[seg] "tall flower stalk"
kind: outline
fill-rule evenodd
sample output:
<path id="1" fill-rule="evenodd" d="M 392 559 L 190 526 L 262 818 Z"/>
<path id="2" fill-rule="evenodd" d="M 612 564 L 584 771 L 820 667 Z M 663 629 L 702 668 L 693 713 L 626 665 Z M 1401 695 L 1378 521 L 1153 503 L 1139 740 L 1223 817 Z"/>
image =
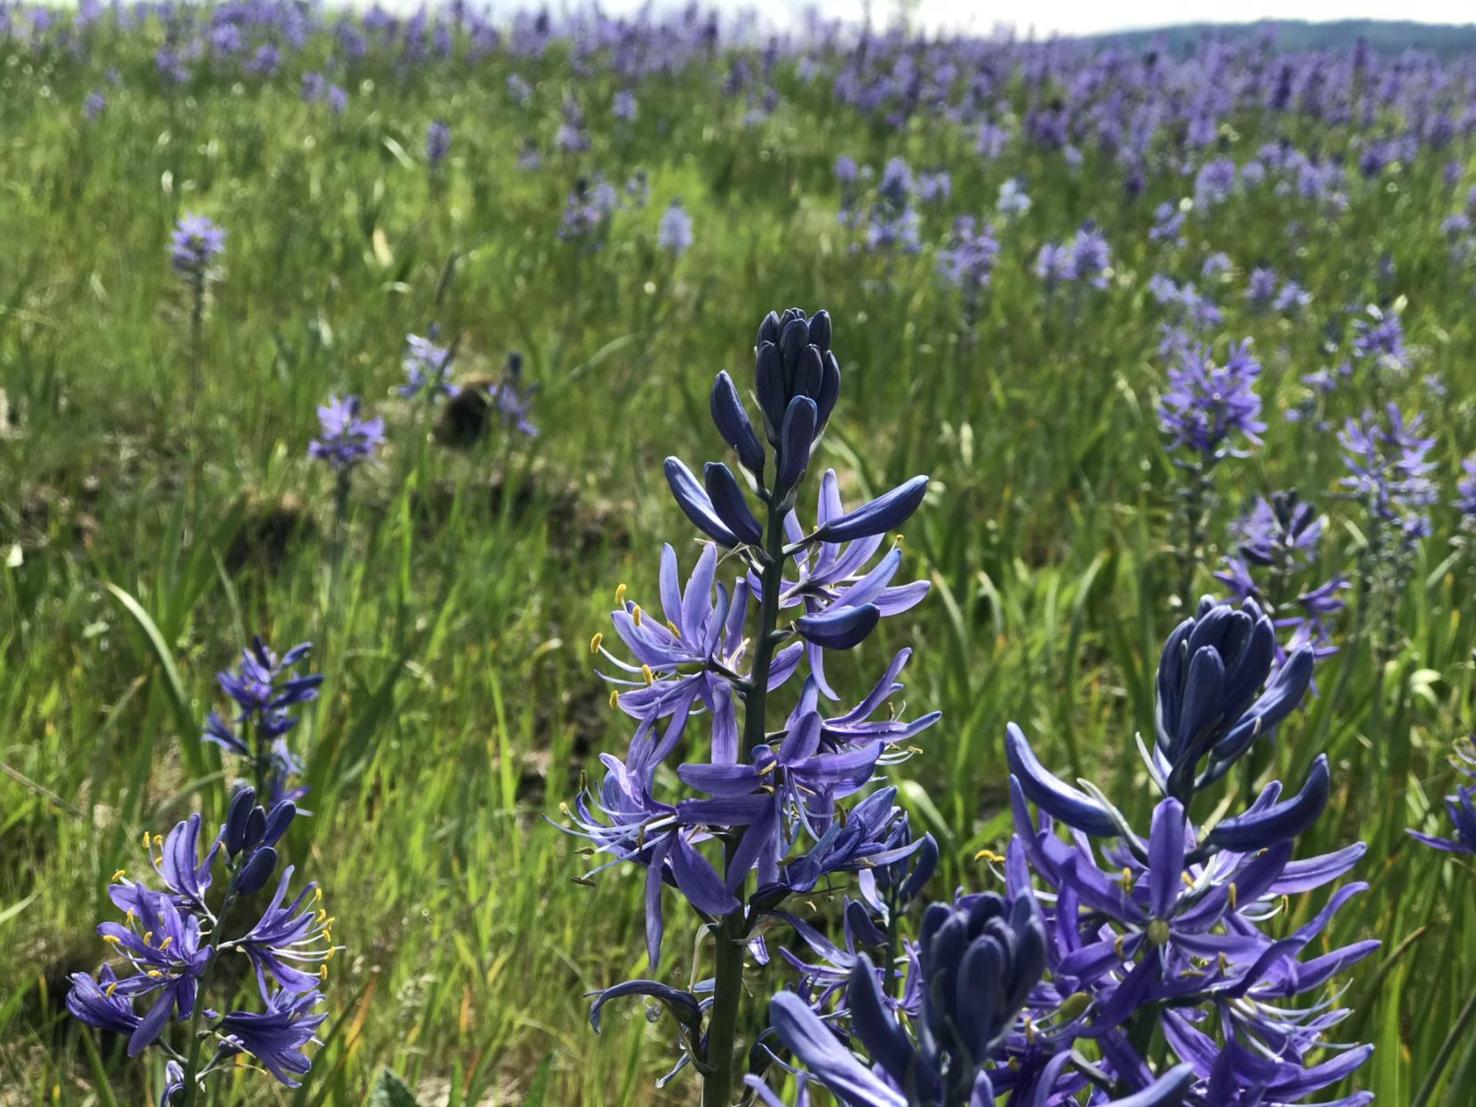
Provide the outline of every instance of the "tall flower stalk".
<path id="1" fill-rule="evenodd" d="M 206 216 L 189 214 L 179 220 L 170 238 L 169 251 L 172 268 L 187 284 L 190 294 L 190 375 L 189 410 L 193 417 L 203 383 L 203 366 L 204 322 L 208 289 L 220 276 L 218 261 L 225 248 L 226 232 Z"/>
<path id="2" fill-rule="evenodd" d="M 571 828 L 612 860 L 646 869 L 646 948 L 653 971 L 659 964 L 665 927 L 664 890 L 673 886 L 699 917 L 712 976 L 689 992 L 651 979 L 627 981 L 599 994 L 591 1011 L 596 1030 L 605 1004 L 619 996 L 646 995 L 664 1004 L 680 1024 L 681 1057 L 672 1073 L 691 1065 L 702 1076 L 704 1107 L 731 1107 L 746 1046 L 762 1025 L 750 996 L 749 973 L 768 961 L 759 927 L 793 920 L 780 910 L 789 896 L 811 892 L 826 878 L 896 863 L 926 848 L 928 839 L 911 839 L 893 788 L 879 786 L 879 768 L 907 756 L 903 743 L 937 720 L 936 713 L 907 723 L 894 715 L 872 719 L 896 692 L 911 651 L 898 652 L 874 689 L 855 708 L 835 712 L 826 706 L 840 699 L 825 675 L 825 653 L 853 648 L 869 636 L 882 617 L 906 610 L 924 599 L 927 582 L 893 585 L 902 557 L 895 545 L 883 552 L 886 532 L 904 522 L 922 503 L 928 480 L 918 476 L 854 511 L 843 509 L 836 473 L 823 474 L 814 525 L 801 525 L 795 504 L 814 449 L 840 396 L 841 368 L 831 348 L 831 318 L 792 310 L 766 317 L 758 333 L 754 390 L 762 415 L 762 441 L 729 374 L 719 373 L 710 395 L 713 421 L 748 477 L 743 483 L 724 462 L 708 462 L 701 481 L 677 458 L 666 459 L 665 475 L 680 508 L 708 539 L 684 588 L 673 548 L 664 548 L 659 579 L 664 623 L 619 592 L 611 623 L 633 660 L 621 660 L 596 635 L 591 649 L 611 667 L 612 703 L 637 723 L 626 758 L 604 757 L 607 773 L 597 795 L 583 793 L 571 813 Z M 711 739 L 705 746 L 691 739 L 698 715 L 709 721 Z M 672 759 L 682 794 L 668 795 L 670 776 L 656 771 Z M 736 563 L 741 572 L 729 583 L 718 579 L 723 566 Z M 782 713 L 775 695 L 794 688 Z"/>
<path id="3" fill-rule="evenodd" d="M 1239 438 L 1256 444 L 1265 425 L 1259 418 L 1261 401 L 1254 387 L 1262 368 L 1245 341 L 1231 346 L 1223 366 L 1214 362 L 1210 348 L 1202 343 L 1185 343 L 1168 374 L 1168 387 L 1158 406 L 1159 424 L 1168 439 L 1183 477 L 1179 492 L 1183 527 L 1178 551 L 1180 603 L 1185 611 L 1194 608 L 1196 574 L 1205 560 L 1215 467 L 1228 456 L 1236 455 Z"/>

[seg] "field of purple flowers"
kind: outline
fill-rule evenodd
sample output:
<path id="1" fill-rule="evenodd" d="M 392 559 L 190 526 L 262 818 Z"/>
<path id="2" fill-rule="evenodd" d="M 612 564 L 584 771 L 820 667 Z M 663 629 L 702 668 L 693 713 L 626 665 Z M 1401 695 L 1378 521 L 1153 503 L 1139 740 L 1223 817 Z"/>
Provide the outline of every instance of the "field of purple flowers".
<path id="1" fill-rule="evenodd" d="M 336 13 L 286 0 L 41 8 L 0 4 L 0 1107 L 456 1107 L 668 1104 L 887 1107 L 1469 1107 L 1476 1099 L 1476 367 L 1476 57 L 1279 49 L 1273 32 L 1201 40 L 1193 49 L 926 37 L 819 24 L 777 38 L 695 9 L 663 17 Z"/>

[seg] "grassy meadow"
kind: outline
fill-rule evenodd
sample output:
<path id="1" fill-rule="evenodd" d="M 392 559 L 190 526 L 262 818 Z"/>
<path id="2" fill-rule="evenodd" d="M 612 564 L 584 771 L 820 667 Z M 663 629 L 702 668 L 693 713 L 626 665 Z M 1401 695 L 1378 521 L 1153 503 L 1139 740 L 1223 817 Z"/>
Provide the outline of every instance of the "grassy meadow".
<path id="1" fill-rule="evenodd" d="M 1147 63 L 1063 44 L 928 44 L 893 35 L 859 48 L 823 29 L 770 47 L 679 21 L 596 36 L 593 19 L 493 41 L 449 21 L 444 55 L 429 29 L 372 25 L 350 51 L 333 15 L 243 6 L 242 34 L 283 44 L 273 72 L 209 42 L 210 9 L 51 21 L 0 11 L 0 529 L 0 1105 L 121 1106 L 156 1102 L 164 1072 L 67 1016 L 68 975 L 97 968 L 110 873 L 148 870 L 140 841 L 198 809 L 218 823 L 234 776 L 200 729 L 225 700 L 214 681 L 256 633 L 280 650 L 306 640 L 324 684 L 293 736 L 310 790 L 285 850 L 325 891 L 338 942 L 313 1072 L 295 1092 L 243 1068 L 217 1081 L 214 1104 L 366 1104 L 387 1067 L 425 1104 L 695 1104 L 691 1075 L 655 1089 L 673 1060 L 670 1027 L 613 1006 L 595 1036 L 584 995 L 645 972 L 641 874 L 615 867 L 593 881 L 561 809 L 630 737 L 590 654 L 621 585 L 654 603 L 661 542 L 692 558 L 694 532 L 666 491 L 661 459 L 713 457 L 707 391 L 720 368 L 748 389 L 756 326 L 770 308 L 829 309 L 845 379 L 816 462 L 838 470 L 849 504 L 922 472 L 933 484 L 905 534 L 904 571 L 933 584 L 928 598 L 829 669 L 844 696 L 864 694 L 890 651 L 911 645 L 907 707 L 944 714 L 894 775 L 914 821 L 942 846 L 932 894 L 999 883 L 980 851 L 1001 850 L 1011 831 L 1003 733 L 1017 721 L 1065 778 L 1092 778 L 1137 820 L 1152 808 L 1133 735 L 1152 735 L 1158 649 L 1181 617 L 1182 477 L 1155 414 L 1168 372 L 1154 274 L 1195 281 L 1223 312 L 1205 341 L 1251 340 L 1261 363 L 1262 441 L 1220 461 L 1193 593 L 1216 593 L 1234 522 L 1258 495 L 1293 487 L 1329 516 L 1318 568 L 1351 578 L 1307 707 L 1283 725 L 1256 772 L 1299 781 L 1318 751 L 1332 758 L 1334 798 L 1304 850 L 1369 843 L 1354 877 L 1369 882 L 1320 942 L 1379 937 L 1383 949 L 1350 972 L 1338 1040 L 1374 1042 L 1375 1055 L 1348 1083 L 1392 1107 L 1476 1103 L 1476 868 L 1407 838 L 1406 827 L 1445 834 L 1452 743 L 1473 731 L 1473 555 L 1456 494 L 1462 459 L 1476 449 L 1476 272 L 1446 225 L 1476 186 L 1476 61 L 1374 56 L 1351 109 L 1264 106 L 1277 55 L 1256 41 L 1157 60 L 1159 79 L 1128 98 L 1163 103 L 1165 120 L 1133 166 L 1089 128 L 1108 85 Z M 1368 512 L 1341 484 L 1343 420 L 1390 401 L 1425 416 L 1439 497 L 1396 603 L 1363 611 Z M 436 331 L 466 382 L 520 354 L 536 437 L 495 416 L 458 435 L 447 402 L 399 395 L 406 338 Z M 385 445 L 339 497 L 332 472 L 307 455 L 319 403 L 351 392 L 385 422 Z M 1239 184 L 1214 204 L 1192 199 L 1205 161 L 1246 162 L 1276 142 L 1339 168 L 1321 193 Z M 917 247 L 867 243 L 878 183 L 890 158 L 951 180 L 945 195 L 913 200 Z M 183 214 L 209 215 L 228 235 L 197 331 L 167 240 Z M 1105 287 L 1042 281 L 1036 257 L 1090 220 L 1112 248 Z M 962 291 L 940 275 L 939 255 L 964 214 L 993 225 L 999 248 L 987 289 Z M 1305 378 L 1343 363 L 1371 306 L 1403 323 L 1404 364 L 1361 367 L 1325 391 Z M 1359 155 L 1449 102 L 1457 124 L 1449 140 L 1411 142 L 1369 176 Z M 1257 310 L 1244 291 L 1263 266 L 1311 294 L 1300 310 Z M 617 195 L 592 232 L 560 234 L 579 180 Z M 691 976 L 696 923 L 670 910 L 664 979 Z M 873 106 L 839 86 L 894 74 L 904 58 L 922 84 Z M 1202 144 L 1175 120 L 1208 89 L 1222 90 Z M 1056 102 L 1076 121 L 1066 144 L 1041 140 L 1030 122 Z M 662 220 L 674 200 L 691 216 L 691 249 L 663 245 Z M 1183 208 L 1181 242 L 1150 235 L 1160 203 Z M 450 127 L 450 153 L 431 165 L 425 135 L 435 120 Z M 346 92 L 342 111 L 303 87 L 312 72 Z M 1030 208 L 1001 215 L 999 189 L 1015 179 Z M 841 155 L 872 169 L 850 185 L 836 177 Z M 1321 56 L 1324 75 L 1342 73 L 1351 48 Z M 1230 268 L 1202 278 L 1203 260 L 1223 251 Z M 167 75 L 159 50 L 176 49 L 184 77 Z"/>

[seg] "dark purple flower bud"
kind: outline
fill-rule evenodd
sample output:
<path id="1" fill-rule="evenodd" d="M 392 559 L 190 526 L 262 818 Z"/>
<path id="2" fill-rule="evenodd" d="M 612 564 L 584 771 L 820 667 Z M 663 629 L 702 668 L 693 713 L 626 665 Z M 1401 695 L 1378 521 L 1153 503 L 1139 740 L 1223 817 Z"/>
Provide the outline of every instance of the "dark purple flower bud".
<path id="1" fill-rule="evenodd" d="M 809 321 L 809 342 L 815 346 L 822 352 L 826 352 L 830 350 L 832 334 L 832 325 L 828 311 L 822 309 L 814 314 Z"/>
<path id="2" fill-rule="evenodd" d="M 776 345 L 770 342 L 764 342 L 757 348 L 755 375 L 756 391 L 766 423 L 768 438 L 772 444 L 778 445 L 778 431 L 783 421 L 788 398 L 782 359 Z"/>
<path id="3" fill-rule="evenodd" d="M 801 352 L 796 363 L 792 385 L 792 394 L 798 396 L 802 395 L 815 399 L 820 393 L 824 371 L 822 356 L 820 350 L 813 345 L 808 345 Z"/>
<path id="4" fill-rule="evenodd" d="M 225 827 L 224 839 L 228 853 L 232 858 L 239 854 L 247 843 L 246 835 L 251 815 L 256 806 L 254 788 L 245 787 L 238 790 L 232 799 Z"/>
<path id="5" fill-rule="evenodd" d="M 775 496 L 782 498 L 803 476 L 807 468 L 816 425 L 817 409 L 813 400 L 803 396 L 796 396 L 789 404 L 784 414 L 780 439 L 778 467 L 774 489 Z"/>
<path id="6" fill-rule="evenodd" d="M 793 385 L 801 356 L 809 344 L 809 331 L 806 322 L 801 318 L 792 318 L 784 325 L 778 345 L 787 380 Z"/>
<path id="7" fill-rule="evenodd" d="M 1297 837 L 1310 828 L 1326 806 L 1330 792 L 1330 776 L 1327 757 L 1324 753 L 1317 758 L 1302 789 L 1291 798 L 1245 814 L 1225 819 L 1210 832 L 1208 840 L 1211 845 L 1238 852 L 1252 852 Z"/>
<path id="8" fill-rule="evenodd" d="M 694 525 L 724 546 L 732 547 L 739 544 L 738 539 L 723 523 L 717 514 L 710 499 L 688 467 L 676 457 L 668 457 L 664 464 L 666 478 L 676 501 Z"/>
<path id="9" fill-rule="evenodd" d="M 821 541 L 833 543 L 850 541 L 883 533 L 905 522 L 916 510 L 923 500 L 928 484 L 928 476 L 916 476 L 881 496 L 822 525 L 815 536 Z"/>
<path id="10" fill-rule="evenodd" d="M 761 347 L 764 343 L 771 343 L 777 346 L 782 328 L 781 321 L 777 313 L 770 311 L 761 322 L 757 334 L 757 345 Z"/>
<path id="11" fill-rule="evenodd" d="M 708 462 L 704 468 L 705 489 L 716 514 L 732 533 L 741 540 L 750 544 L 760 544 L 763 536 L 762 527 L 749 508 L 742 490 L 730 469 L 722 463 Z"/>
<path id="12" fill-rule="evenodd" d="M 264 846 L 273 846 L 285 835 L 297 813 L 297 808 L 292 801 L 284 801 L 277 804 L 267 816 L 260 843 Z"/>
<path id="13" fill-rule="evenodd" d="M 842 650 L 853 648 L 868 636 L 880 620 L 879 608 L 871 604 L 864 605 L 832 608 L 819 615 L 800 617 L 794 624 L 801 635 L 810 642 L 827 649 Z"/>
<path id="14" fill-rule="evenodd" d="M 765 452 L 753 428 L 736 386 L 725 370 L 716 376 L 711 394 L 711 415 L 720 435 L 737 453 L 742 465 L 757 476 L 761 475 L 765 461 Z"/>
<path id="15" fill-rule="evenodd" d="M 259 848 L 250 856 L 238 875 L 233 886 L 234 892 L 239 895 L 249 895 L 260 891 L 271 877 L 277 862 L 277 851 L 271 846 Z"/>
<path id="16" fill-rule="evenodd" d="M 825 350 L 823 354 L 823 373 L 820 387 L 816 397 L 818 413 L 817 429 L 823 429 L 827 424 L 832 411 L 839 397 L 841 375 L 838 361 L 832 352 Z"/>

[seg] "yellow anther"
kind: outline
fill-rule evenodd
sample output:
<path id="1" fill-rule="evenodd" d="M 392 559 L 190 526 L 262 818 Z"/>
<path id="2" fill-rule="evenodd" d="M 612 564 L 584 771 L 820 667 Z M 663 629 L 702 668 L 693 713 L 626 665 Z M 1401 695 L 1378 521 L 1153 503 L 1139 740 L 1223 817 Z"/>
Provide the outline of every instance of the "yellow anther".
<path id="1" fill-rule="evenodd" d="M 1125 941 L 1125 936 L 1119 936 L 1114 943 L 1114 951 L 1119 958 L 1124 957 Z"/>
<path id="2" fill-rule="evenodd" d="M 620 695 L 618 690 L 612 690 L 609 699 L 609 706 L 613 709 L 618 708 Z"/>
<path id="3" fill-rule="evenodd" d="M 1238 906 L 1238 889 L 1236 884 L 1232 882 L 1228 887 L 1228 900 L 1231 911 L 1236 910 Z"/>
<path id="4" fill-rule="evenodd" d="M 603 633 L 597 632 L 592 637 L 590 643 L 590 650 L 591 654 L 597 654 L 600 650 L 603 640 Z"/>
<path id="5" fill-rule="evenodd" d="M 321 966 L 318 974 L 321 980 L 326 981 L 329 975 L 328 966 L 325 964 Z"/>
<path id="6" fill-rule="evenodd" d="M 164 837 L 160 834 L 155 834 L 153 840 L 153 842 L 156 847 L 162 848 L 164 844 Z"/>
<path id="7" fill-rule="evenodd" d="M 617 607 L 624 606 L 627 589 L 626 583 L 620 583 L 617 587 L 615 594 L 615 602 Z"/>
<path id="8" fill-rule="evenodd" d="M 103 936 L 103 940 L 107 943 L 115 945 L 119 944 L 121 940 L 117 935 L 107 934 Z"/>
<path id="9" fill-rule="evenodd" d="M 647 685 L 654 685 L 656 678 L 654 672 L 649 665 L 642 665 L 642 673 Z"/>
<path id="10" fill-rule="evenodd" d="M 163 974 L 160 970 L 149 970 L 146 974 L 149 978 L 154 979 L 162 978 Z"/>
<path id="11" fill-rule="evenodd" d="M 1131 892 L 1134 884 L 1134 878 L 1132 872 L 1128 867 L 1124 866 L 1121 871 L 1122 882 L 1125 890 Z"/>
<path id="12" fill-rule="evenodd" d="M 147 945 L 152 943 L 153 935 L 153 931 L 146 931 L 143 936 L 143 942 Z"/>
<path id="13" fill-rule="evenodd" d="M 669 630 L 675 637 L 680 638 L 681 636 L 681 632 L 674 622 L 667 620 L 666 625 Z"/>
<path id="14" fill-rule="evenodd" d="M 975 861 L 983 860 L 993 864 L 1003 864 L 1007 859 L 1002 855 L 989 848 L 985 848 L 978 851 L 974 856 Z"/>
<path id="15" fill-rule="evenodd" d="M 143 835 L 143 846 L 147 853 L 150 848 L 151 842 L 151 838 L 149 833 L 146 830 Z"/>
<path id="16" fill-rule="evenodd" d="M 632 608 L 631 615 L 634 626 L 638 628 L 642 625 L 643 612 L 639 605 L 636 605 Z"/>
<path id="17" fill-rule="evenodd" d="M 173 936 L 166 936 L 160 944 L 159 949 L 161 952 L 168 949 L 173 940 Z"/>
<path id="18" fill-rule="evenodd" d="M 126 878 L 126 869 L 120 868 L 114 873 L 110 879 L 110 882 L 119 882 Z"/>
<path id="19" fill-rule="evenodd" d="M 331 961 L 336 955 L 337 947 L 330 947 L 327 951 L 325 957 L 325 961 Z"/>
<path id="20" fill-rule="evenodd" d="M 105 991 L 105 995 L 109 998 L 113 997 L 118 987 L 119 981 L 114 981 L 108 985 Z"/>
<path id="21" fill-rule="evenodd" d="M 1181 882 L 1187 887 L 1193 887 L 1194 880 L 1191 874 L 1187 872 L 1183 872 L 1181 875 Z"/>

